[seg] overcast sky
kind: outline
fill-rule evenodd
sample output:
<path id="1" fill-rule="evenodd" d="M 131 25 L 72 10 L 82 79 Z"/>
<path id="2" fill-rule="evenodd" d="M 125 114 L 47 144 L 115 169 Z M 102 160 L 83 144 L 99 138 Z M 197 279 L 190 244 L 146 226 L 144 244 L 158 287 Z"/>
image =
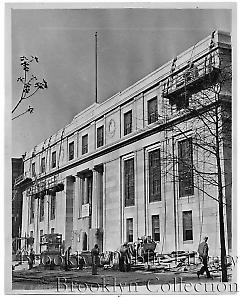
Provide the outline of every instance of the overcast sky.
<path id="1" fill-rule="evenodd" d="M 75 115 L 90 105 L 95 102 L 95 62 L 94 58 L 95 42 L 94 36 L 96 31 L 98 32 L 98 83 L 99 103 L 118 92 L 126 88 L 210 34 L 215 30 L 221 30 L 231 32 L 231 10 L 215 9 L 208 10 L 190 9 L 138 9 L 60 9 L 29 10 L 17 9 L 12 10 L 12 107 L 19 100 L 21 92 L 21 85 L 15 81 L 21 75 L 20 60 L 21 55 L 29 56 L 34 55 L 39 57 L 39 63 L 34 66 L 34 74 L 48 81 L 48 90 L 40 91 L 29 100 L 22 103 L 14 114 L 15 115 L 25 111 L 29 105 L 34 107 L 34 114 L 28 113 L 12 122 L 13 134 L 12 157 L 19 157 L 69 123 Z"/>

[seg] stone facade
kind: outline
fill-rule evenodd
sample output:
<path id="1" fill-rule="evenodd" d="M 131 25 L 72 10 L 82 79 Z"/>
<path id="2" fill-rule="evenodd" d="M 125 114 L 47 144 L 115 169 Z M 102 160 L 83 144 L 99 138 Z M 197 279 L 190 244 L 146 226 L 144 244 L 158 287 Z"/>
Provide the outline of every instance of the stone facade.
<path id="1" fill-rule="evenodd" d="M 191 138 L 194 142 L 200 134 L 205 140 L 213 137 L 210 132 L 214 127 L 207 127 L 194 115 L 187 110 L 190 105 L 192 109 L 202 108 L 207 117 L 212 115 L 207 108 L 210 102 L 204 103 L 207 98 L 213 98 L 216 93 L 210 88 L 218 83 L 219 76 L 214 74 L 215 69 L 220 69 L 225 64 L 218 61 L 230 62 L 231 52 L 231 42 L 229 33 L 216 32 L 178 56 L 176 60 L 167 63 L 130 87 L 100 104 L 95 103 L 74 117 L 71 123 L 26 154 L 24 161 L 24 175 L 32 180 L 23 195 L 23 219 L 22 236 L 33 236 L 36 253 L 40 252 L 39 242 L 40 234 L 57 233 L 62 234 L 65 248 L 71 244 L 73 251 L 90 250 L 97 241 L 103 251 L 116 250 L 123 241 L 136 240 L 143 235 L 156 237 L 159 251 L 168 252 L 175 250 L 196 250 L 202 236 L 208 234 L 211 254 L 220 255 L 218 205 L 218 192 L 214 177 L 211 184 L 209 176 L 205 179 L 201 173 L 214 172 L 215 158 L 205 150 L 192 144 L 192 163 L 197 170 L 192 173 L 186 172 L 187 177 L 182 177 L 183 182 L 192 183 L 181 190 L 185 195 L 181 193 L 179 142 Z M 226 168 L 231 172 L 230 160 L 226 161 L 223 156 L 231 154 L 231 147 L 221 145 L 220 150 L 222 158 L 222 172 Z M 225 209 L 226 237 L 231 250 L 231 209 Z M 231 105 L 231 85 L 224 84 L 219 96 Z M 189 59 L 197 65 L 199 73 L 192 74 L 188 64 Z M 231 185 L 226 185 L 225 201 L 231 201 Z M 43 217 L 40 222 L 40 199 L 44 199 Z M 184 72 L 184 90 L 179 79 Z M 207 97 L 202 96 L 202 89 L 209 93 Z M 184 103 L 173 101 L 187 99 L 189 101 Z M 200 65 L 204 65 L 205 73 L 201 72 Z M 187 70 L 194 78 L 186 77 Z M 160 160 L 154 161 L 159 151 Z M 215 62 L 214 67 L 210 69 L 213 58 Z M 34 198 L 31 209 L 31 198 Z"/>
<path id="2" fill-rule="evenodd" d="M 22 212 L 22 195 L 21 191 L 20 191 L 14 187 L 16 178 L 18 178 L 23 172 L 23 159 L 21 158 L 12 158 L 12 238 L 20 237 L 21 236 L 21 232 Z M 18 246 L 18 242 L 14 242 L 13 246 L 14 250 L 17 250 Z"/>

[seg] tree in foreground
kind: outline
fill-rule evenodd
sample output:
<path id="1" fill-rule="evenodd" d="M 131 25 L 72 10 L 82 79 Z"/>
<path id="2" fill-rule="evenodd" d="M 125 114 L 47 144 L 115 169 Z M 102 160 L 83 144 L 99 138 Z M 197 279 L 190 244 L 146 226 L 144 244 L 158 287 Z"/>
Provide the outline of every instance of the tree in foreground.
<path id="1" fill-rule="evenodd" d="M 227 282 L 226 252 L 225 239 L 224 212 L 224 206 L 226 207 L 227 221 L 227 229 L 231 239 L 231 185 L 232 181 L 231 172 L 231 158 L 232 142 L 231 129 L 232 125 L 231 114 L 231 82 L 232 78 L 231 55 L 228 49 L 225 49 L 217 51 L 211 51 L 201 60 L 196 63 L 190 63 L 186 70 L 176 76 L 170 76 L 163 86 L 163 99 L 165 103 L 163 107 L 165 113 L 159 115 L 160 120 L 165 122 L 165 139 L 169 142 L 168 132 L 171 132 L 172 139 L 171 144 L 165 145 L 162 154 L 164 160 L 165 172 L 171 176 L 170 182 L 173 182 L 174 192 L 178 192 L 178 197 L 190 196 L 194 194 L 194 189 L 196 189 L 211 199 L 215 200 L 218 204 L 221 256 L 222 281 Z"/>
<path id="2" fill-rule="evenodd" d="M 22 84 L 22 89 L 21 93 L 20 98 L 15 106 L 12 111 L 12 114 L 16 111 L 21 102 L 30 98 L 40 90 L 42 90 L 47 89 L 48 85 L 46 80 L 42 78 L 42 81 L 39 81 L 37 77 L 30 71 L 30 67 L 32 63 L 38 63 L 39 61 L 38 57 L 36 56 L 31 56 L 31 58 L 27 58 L 26 56 L 21 56 L 20 59 L 21 67 L 23 72 L 22 76 L 18 77 L 17 82 L 18 82 Z M 33 113 L 33 109 L 30 105 L 27 110 L 21 114 L 12 118 L 13 119 L 15 119 L 24 114 L 27 112 Z"/>

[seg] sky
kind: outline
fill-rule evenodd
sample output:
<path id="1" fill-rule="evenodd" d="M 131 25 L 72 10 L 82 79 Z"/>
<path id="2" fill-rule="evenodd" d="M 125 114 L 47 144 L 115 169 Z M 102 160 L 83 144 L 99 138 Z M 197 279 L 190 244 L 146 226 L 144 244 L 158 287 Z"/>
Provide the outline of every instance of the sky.
<path id="1" fill-rule="evenodd" d="M 32 73 L 40 79 L 44 78 L 48 83 L 48 89 L 37 92 L 31 99 L 23 101 L 14 113 L 14 117 L 25 111 L 30 104 L 35 110 L 32 114 L 28 113 L 12 121 L 12 157 L 19 157 L 52 135 L 72 121 L 73 117 L 87 107 L 95 102 L 95 32 L 98 32 L 98 101 L 102 102 L 145 76 L 210 34 L 215 30 L 232 31 L 231 9 L 128 9 L 13 9 L 11 17 L 12 67 L 12 108 L 16 105 L 21 95 L 21 85 L 16 79 L 22 75 L 20 64 L 20 56 L 24 55 L 28 57 L 32 55 L 39 57 L 39 63 L 35 63 L 31 69 Z"/>

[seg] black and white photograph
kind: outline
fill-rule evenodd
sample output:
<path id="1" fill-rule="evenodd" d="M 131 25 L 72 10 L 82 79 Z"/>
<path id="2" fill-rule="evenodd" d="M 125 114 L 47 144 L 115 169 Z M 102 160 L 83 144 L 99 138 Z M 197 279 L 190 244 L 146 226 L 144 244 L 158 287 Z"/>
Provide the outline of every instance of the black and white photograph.
<path id="1" fill-rule="evenodd" d="M 236 8 L 236 3 L 115 3 L 92 3 L 5 3 L 5 62 L 6 81 L 5 112 L 6 118 L 5 141 L 9 149 L 5 155 L 6 171 L 5 186 L 8 191 L 4 195 L 5 211 L 5 294 L 72 294 L 119 295 L 178 294 L 234 294 L 238 291 L 237 272 L 238 257 L 237 242 L 236 148 Z"/>

